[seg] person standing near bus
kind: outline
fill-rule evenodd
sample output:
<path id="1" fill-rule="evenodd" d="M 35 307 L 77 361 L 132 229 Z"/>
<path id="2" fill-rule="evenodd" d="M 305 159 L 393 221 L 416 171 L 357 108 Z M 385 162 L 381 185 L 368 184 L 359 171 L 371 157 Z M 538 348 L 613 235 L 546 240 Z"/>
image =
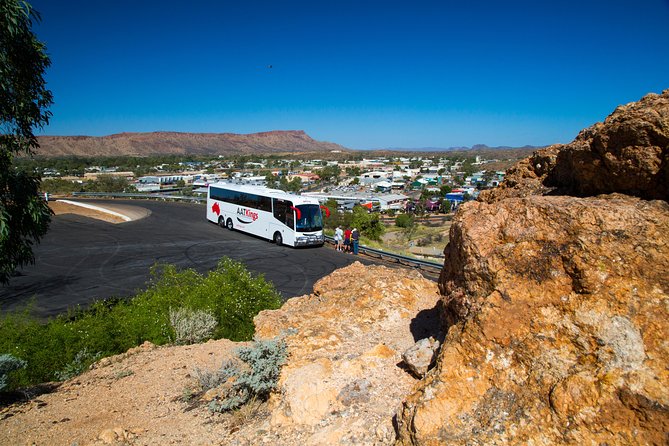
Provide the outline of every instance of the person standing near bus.
<path id="1" fill-rule="evenodd" d="M 351 241 L 354 255 L 358 255 L 359 243 L 359 233 L 357 229 L 358 228 L 354 228 L 351 234 Z"/>
<path id="2" fill-rule="evenodd" d="M 342 251 L 343 249 L 343 238 L 344 234 L 343 231 L 340 226 L 337 226 L 336 231 L 335 229 L 334 239 L 336 243 L 336 250 L 338 251 Z"/>
<path id="3" fill-rule="evenodd" d="M 348 227 L 344 232 L 344 252 L 351 252 L 351 245 L 350 247 L 351 241 L 351 236 L 352 232 Z"/>

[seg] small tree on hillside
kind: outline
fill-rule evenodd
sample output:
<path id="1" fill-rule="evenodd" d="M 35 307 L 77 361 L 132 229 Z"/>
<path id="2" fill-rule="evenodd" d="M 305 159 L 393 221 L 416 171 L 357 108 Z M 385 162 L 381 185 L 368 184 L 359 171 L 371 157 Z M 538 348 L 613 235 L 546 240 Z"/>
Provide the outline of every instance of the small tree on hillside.
<path id="1" fill-rule="evenodd" d="M 378 213 L 369 213 L 367 209 L 361 206 L 356 205 L 353 209 L 350 225 L 358 229 L 362 235 L 373 240 L 380 240 L 385 231 L 385 227 L 381 221 Z"/>
<path id="2" fill-rule="evenodd" d="M 40 146 L 32 130 L 47 125 L 51 114 L 47 109 L 52 103 L 52 94 L 47 88 L 43 75 L 50 62 L 43 45 L 31 31 L 33 20 L 39 20 L 39 16 L 26 1 L 15 0 L 0 0 L 0 283 L 6 283 L 17 268 L 34 261 L 32 246 L 46 234 L 51 214 L 48 204 L 38 195 L 41 179 L 38 173 L 16 170 L 14 164 L 14 157 L 18 155 L 30 155 Z"/>

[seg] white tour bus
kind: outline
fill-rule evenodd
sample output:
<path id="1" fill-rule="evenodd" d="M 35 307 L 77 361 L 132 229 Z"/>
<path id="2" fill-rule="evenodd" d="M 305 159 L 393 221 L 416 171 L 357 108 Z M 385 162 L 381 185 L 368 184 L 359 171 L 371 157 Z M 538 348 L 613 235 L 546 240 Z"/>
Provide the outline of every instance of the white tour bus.
<path id="1" fill-rule="evenodd" d="M 231 230 L 235 229 L 274 241 L 277 245 L 302 246 L 322 246 L 324 242 L 322 214 L 318 199 L 289 194 L 282 191 L 264 187 L 234 184 L 220 182 L 209 185 L 207 197 L 207 219 Z"/>

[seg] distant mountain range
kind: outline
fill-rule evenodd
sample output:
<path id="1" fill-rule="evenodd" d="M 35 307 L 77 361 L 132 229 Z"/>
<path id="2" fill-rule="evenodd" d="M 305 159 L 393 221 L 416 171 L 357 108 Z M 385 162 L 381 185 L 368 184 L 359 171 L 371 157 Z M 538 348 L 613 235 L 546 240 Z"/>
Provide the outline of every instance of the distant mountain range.
<path id="1" fill-rule="evenodd" d="M 171 132 L 123 133 L 100 137 L 84 136 L 38 136 L 40 147 L 35 153 L 39 156 L 51 157 L 68 156 L 144 156 L 162 154 L 207 155 L 283 154 L 302 153 L 322 153 L 336 151 L 349 151 L 349 149 L 334 143 L 313 140 L 302 130 L 290 130 L 286 131 L 272 131 L 248 134 L 220 133 L 189 133 Z"/>
<path id="2" fill-rule="evenodd" d="M 180 155 L 208 155 L 291 154 L 347 152 L 352 150 L 338 144 L 314 140 L 302 130 L 286 130 L 246 134 L 224 133 L 195 133 L 173 132 L 122 133 L 99 137 L 89 136 L 38 136 L 40 147 L 35 154 L 46 157 L 77 156 L 91 157 L 102 156 L 142 156 L 171 154 Z M 519 147 L 499 146 L 492 147 L 482 144 L 478 144 L 471 147 L 460 147 L 438 148 L 434 147 L 412 148 L 382 148 L 369 150 L 365 152 L 452 152 L 475 151 L 516 150 L 535 150 L 542 147 L 528 146 Z"/>

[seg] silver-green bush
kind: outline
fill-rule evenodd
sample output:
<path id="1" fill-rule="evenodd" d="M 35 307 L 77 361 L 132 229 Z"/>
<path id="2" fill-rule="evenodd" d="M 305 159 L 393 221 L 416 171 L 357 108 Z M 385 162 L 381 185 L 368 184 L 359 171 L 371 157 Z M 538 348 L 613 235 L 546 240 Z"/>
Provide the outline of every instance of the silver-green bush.
<path id="1" fill-rule="evenodd" d="M 2 391 L 7 385 L 8 374 L 13 371 L 23 368 L 27 365 L 27 362 L 18 358 L 17 358 L 10 354 L 2 354 L 0 357 L 0 391 Z"/>
<path id="2" fill-rule="evenodd" d="M 101 357 L 101 352 L 93 353 L 91 352 L 85 347 L 77 353 L 72 361 L 66 365 L 63 369 L 55 373 L 55 378 L 60 381 L 65 381 L 83 373 L 90 365 Z"/>
<path id="3" fill-rule="evenodd" d="M 211 337 L 217 326 L 217 321 L 213 314 L 204 310 L 194 310 L 185 308 L 170 308 L 169 313 L 170 322 L 175 332 L 175 344 L 191 344 L 201 342 Z"/>
<path id="4" fill-rule="evenodd" d="M 281 366 L 286 362 L 287 354 L 287 348 L 283 339 L 276 340 L 256 340 L 251 347 L 241 347 L 237 349 L 238 362 L 226 360 L 217 374 L 221 383 L 226 381 L 230 378 L 234 377 L 226 393 L 225 397 L 211 402 L 209 407 L 211 411 L 223 412 L 237 409 L 253 398 L 263 400 L 267 399 L 272 390 L 276 388 L 280 374 Z"/>

